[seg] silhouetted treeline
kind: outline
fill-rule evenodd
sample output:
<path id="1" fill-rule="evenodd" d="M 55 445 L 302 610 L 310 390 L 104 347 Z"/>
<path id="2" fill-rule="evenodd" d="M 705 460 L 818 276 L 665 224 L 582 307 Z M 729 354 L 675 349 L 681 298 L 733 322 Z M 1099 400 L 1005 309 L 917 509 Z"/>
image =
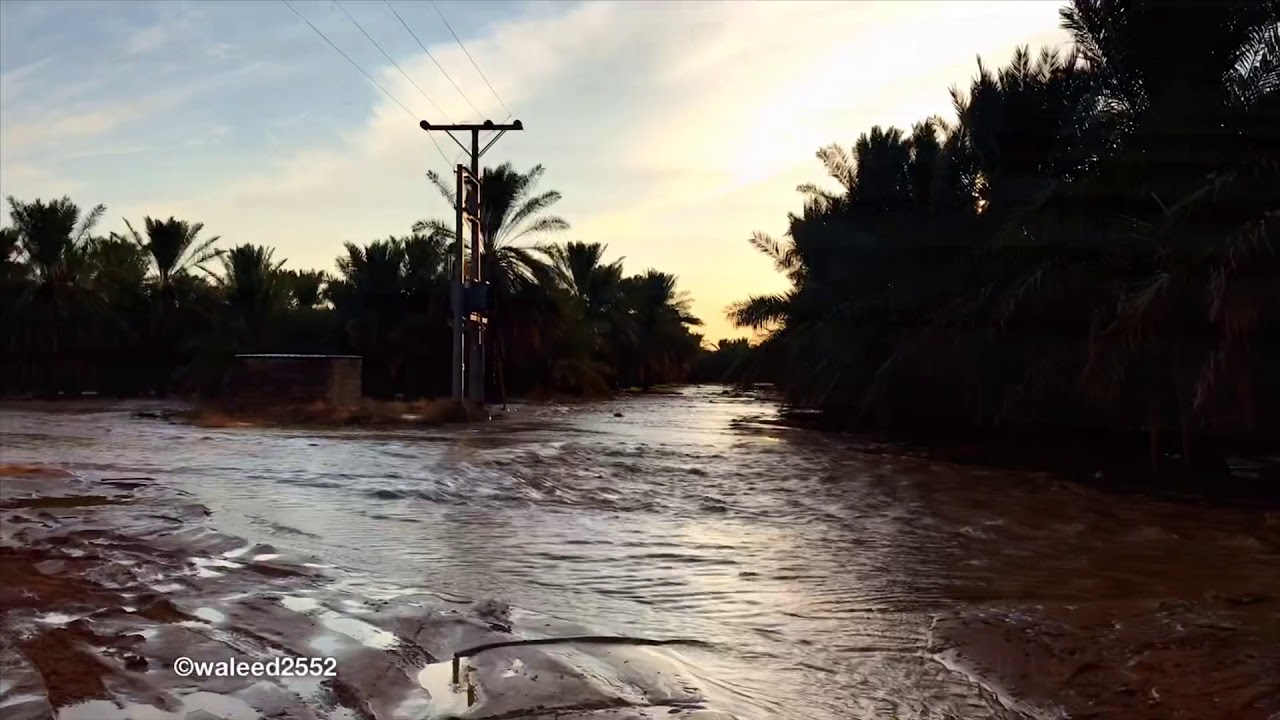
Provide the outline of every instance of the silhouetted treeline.
<path id="1" fill-rule="evenodd" d="M 334 273 L 286 271 L 271 249 L 247 244 L 220 251 L 199 223 L 146 218 L 142 229 L 102 237 L 92 232 L 105 207 L 84 212 L 69 199 L 23 202 L 9 197 L 11 225 L 0 231 L 0 394 L 75 394 L 87 391 L 118 395 L 174 392 L 217 393 L 225 371 L 238 352 L 362 354 L 366 396 L 447 396 L 451 353 L 449 279 L 454 277 L 454 240 L 450 221 L 422 221 L 409 236 L 346 246 Z M 522 174 L 505 165 L 485 170 L 485 278 L 491 283 L 493 308 L 488 381 L 491 398 L 532 391 L 590 393 L 683 380 L 700 352 L 701 337 L 689 330 L 698 324 L 673 276 L 653 270 L 625 276 L 620 262 L 603 263 L 604 245 L 582 243 L 523 245 L 516 241 L 569 227 L 563 219 L 546 214 L 560 194 L 534 191 L 541 167 Z M 448 187 L 436 182 L 451 202 Z"/>
<path id="2" fill-rule="evenodd" d="M 708 383 L 731 383 L 736 384 L 748 381 L 753 369 L 753 348 L 746 338 L 737 339 L 720 339 L 715 347 L 702 353 L 695 364 L 690 376 L 690 381 Z"/>
<path id="3" fill-rule="evenodd" d="M 775 381 L 796 403 L 822 408 L 830 422 L 846 427 L 1065 433 L 1132 433 L 1157 467 L 1173 451 L 1190 464 L 1219 459 L 1214 445 L 1224 442 L 1276 442 L 1280 433 L 1280 270 L 1275 247 L 1280 199 L 1280 19 L 1275 1 L 1077 0 L 1061 10 L 1063 26 L 1075 38 L 1072 52 L 1020 50 L 1004 68 L 979 67 L 968 88 L 953 88 L 954 116 L 926 118 L 908 130 L 875 127 L 860 136 L 851 151 L 832 145 L 817 153 L 835 182 L 833 189 L 802 185 L 804 205 L 781 240 L 758 234 L 751 240 L 792 283 L 787 293 L 751 297 L 730 309 L 736 324 L 768 332 L 752 360 L 751 379 Z"/>

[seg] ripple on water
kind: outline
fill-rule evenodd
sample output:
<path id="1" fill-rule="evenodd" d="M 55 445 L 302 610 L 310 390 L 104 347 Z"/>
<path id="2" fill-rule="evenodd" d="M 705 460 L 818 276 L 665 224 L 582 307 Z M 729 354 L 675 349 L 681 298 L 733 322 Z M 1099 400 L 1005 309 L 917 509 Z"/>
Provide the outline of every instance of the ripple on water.
<path id="1" fill-rule="evenodd" d="M 1013 715 L 983 700 L 968 678 L 919 652 L 933 616 L 977 605 L 1096 601 L 1154 593 L 1199 597 L 1207 586 L 1235 593 L 1258 592 L 1259 578 L 1276 577 L 1276 540 L 1256 517 L 1105 496 L 1018 473 L 975 472 L 943 463 L 896 458 L 890 446 L 863 453 L 848 440 L 778 427 L 776 405 L 696 387 L 676 395 L 653 395 L 558 407 L 528 407 L 482 429 L 293 431 L 241 429 L 216 432 L 135 422 L 125 413 L 103 416 L 12 414 L 24 434 L 5 434 L 6 461 L 67 464 L 127 476 L 153 474 L 214 511 L 214 519 L 269 547 L 207 545 L 200 552 L 228 562 L 261 562 L 274 555 L 313 559 L 303 564 L 333 578 L 335 589 L 375 600 L 437 602 L 493 597 L 605 633 L 702 638 L 716 648 L 684 651 L 689 672 L 715 701 L 744 720 L 845 720 L 850 717 L 911 717 L 927 707 L 978 720 L 1002 720 Z M 389 644 L 389 633 L 335 610 L 370 616 L 350 606 L 287 595 L 279 603 L 324 625 L 313 645 L 318 653 Z M 252 574 L 193 559 L 192 565 L 206 572 Z M 166 578 L 151 578 L 164 593 L 191 589 Z M 1171 544 L 1188 552 L 1157 553 Z M 528 632 L 545 629 L 531 618 Z"/>

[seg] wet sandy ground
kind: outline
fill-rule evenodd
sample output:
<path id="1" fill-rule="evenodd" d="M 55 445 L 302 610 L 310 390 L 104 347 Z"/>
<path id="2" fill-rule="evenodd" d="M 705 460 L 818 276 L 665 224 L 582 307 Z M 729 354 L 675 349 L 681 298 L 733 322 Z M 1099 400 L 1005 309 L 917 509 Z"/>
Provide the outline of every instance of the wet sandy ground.
<path id="1" fill-rule="evenodd" d="M 463 662 L 477 691 L 474 706 L 437 682 L 435 698 L 422 683 L 449 671 L 447 662 L 460 649 L 512 639 L 587 635 L 586 629 L 508 609 L 502 603 L 459 604 L 428 595 L 348 596 L 327 586 L 324 566 L 214 531 L 206 522 L 207 510 L 146 478 L 81 479 L 53 467 L 0 466 L 0 612 L 0 715 L 9 720 L 56 717 L 62 720 L 146 720 L 165 718 L 248 720 L 262 717 L 351 719 L 443 717 L 451 707 L 465 717 L 635 719 L 661 717 L 713 720 L 731 717 L 705 708 L 698 690 L 660 649 L 609 643 L 564 643 L 491 649 Z M 174 672 L 175 659 L 265 661 L 279 656 L 336 658 L 336 677 L 183 678 Z"/>

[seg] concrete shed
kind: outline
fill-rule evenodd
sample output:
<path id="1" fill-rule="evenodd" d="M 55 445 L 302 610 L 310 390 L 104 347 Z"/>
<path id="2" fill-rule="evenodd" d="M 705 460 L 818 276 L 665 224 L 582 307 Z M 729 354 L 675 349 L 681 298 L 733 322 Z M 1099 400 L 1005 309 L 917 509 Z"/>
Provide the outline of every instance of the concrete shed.
<path id="1" fill-rule="evenodd" d="M 235 363 L 224 380 L 223 393 L 228 400 L 247 402 L 308 403 L 319 401 L 342 407 L 359 405 L 362 393 L 362 356 L 349 355 L 241 354 L 235 357 Z"/>

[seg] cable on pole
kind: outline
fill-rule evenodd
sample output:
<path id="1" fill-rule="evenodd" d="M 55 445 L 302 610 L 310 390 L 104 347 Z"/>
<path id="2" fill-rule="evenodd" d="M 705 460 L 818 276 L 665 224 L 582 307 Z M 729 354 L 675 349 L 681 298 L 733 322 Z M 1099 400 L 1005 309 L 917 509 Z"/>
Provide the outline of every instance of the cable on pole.
<path id="1" fill-rule="evenodd" d="M 384 4 L 388 7 L 398 20 L 419 46 L 452 85 L 462 98 L 481 119 L 483 114 L 464 92 L 448 72 L 443 67 L 402 17 L 389 2 L 389 0 L 384 0 Z"/>
<path id="2" fill-rule="evenodd" d="M 342 12 L 357 28 L 382 54 L 400 73 L 441 115 L 448 122 L 452 122 L 442 108 L 414 81 L 382 47 L 378 42 L 371 37 L 338 0 L 335 0 L 335 4 Z"/>
<path id="3" fill-rule="evenodd" d="M 478 65 L 445 17 L 434 0 L 431 0 L 431 4 L 474 68 L 480 76 L 504 110 L 508 113 L 508 117 L 515 115 L 505 104 L 493 86 L 478 66 Z"/>
<path id="4" fill-rule="evenodd" d="M 379 83 L 366 71 L 361 67 L 293 6 L 289 0 L 280 0 L 287 6 L 330 46 L 362 74 L 365 78 L 402 108 L 407 115 L 416 120 L 417 116 L 394 95 Z M 429 136 L 434 146 L 444 161 L 448 164 L 449 159 L 435 139 Z"/>

